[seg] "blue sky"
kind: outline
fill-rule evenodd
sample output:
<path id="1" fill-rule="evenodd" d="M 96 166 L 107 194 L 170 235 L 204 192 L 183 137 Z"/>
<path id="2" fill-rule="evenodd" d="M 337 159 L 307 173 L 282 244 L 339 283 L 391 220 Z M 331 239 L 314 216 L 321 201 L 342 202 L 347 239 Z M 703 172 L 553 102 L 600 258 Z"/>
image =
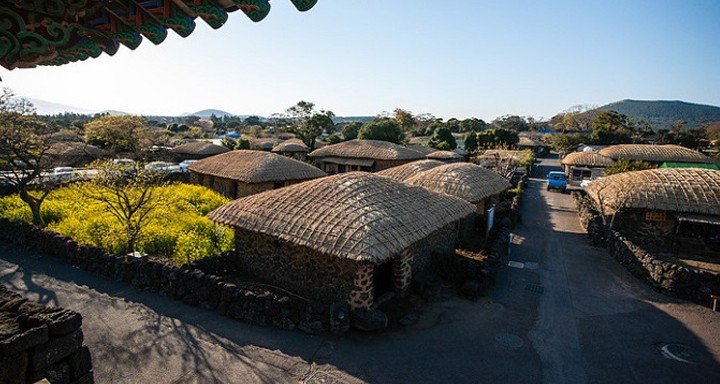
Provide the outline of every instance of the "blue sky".
<path id="1" fill-rule="evenodd" d="M 300 13 L 287 0 L 273 0 L 270 15 L 261 23 L 253 23 L 240 12 L 231 13 L 226 25 L 215 31 L 198 19 L 195 32 L 184 39 L 171 32 L 159 47 L 146 40 L 134 52 L 123 47 L 114 55 L 58 67 L 40 67 L 33 69 L 0 70 L 3 85 L 21 95 L 95 110 L 114 109 L 141 114 L 177 114 L 215 107 L 237 114 L 269 114 L 280 112 L 303 98 L 340 115 L 373 115 L 399 107 L 418 113 L 431 113 L 442 118 L 473 116 L 489 120 L 506 113 L 547 118 L 576 104 L 602 104 L 623 99 L 672 99 L 720 106 L 720 0 L 639 1 L 533 1 L 321 0 L 310 12 Z"/>

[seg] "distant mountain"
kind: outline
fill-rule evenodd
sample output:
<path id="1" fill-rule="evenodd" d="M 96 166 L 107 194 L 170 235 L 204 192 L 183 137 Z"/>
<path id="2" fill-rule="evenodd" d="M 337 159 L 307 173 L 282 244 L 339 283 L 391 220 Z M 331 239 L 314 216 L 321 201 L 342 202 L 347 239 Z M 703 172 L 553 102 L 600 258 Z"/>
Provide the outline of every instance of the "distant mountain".
<path id="1" fill-rule="evenodd" d="M 28 100 L 35 106 L 37 114 L 42 115 L 52 115 L 67 112 L 81 114 L 92 114 L 96 112 L 94 111 L 78 107 L 55 103 L 33 98 L 23 97 Z"/>
<path id="2" fill-rule="evenodd" d="M 100 114 L 119 115 L 128 115 L 128 113 L 122 111 L 112 110 L 102 110 L 104 111 L 96 112 Z"/>
<path id="3" fill-rule="evenodd" d="M 206 109 L 204 110 L 199 111 L 192 113 L 184 113 L 181 115 L 182 117 L 191 116 L 197 116 L 203 118 L 210 118 L 213 114 L 217 117 L 231 116 L 235 116 L 234 114 L 224 111 L 216 109 Z"/>
<path id="4" fill-rule="evenodd" d="M 653 124 L 655 130 L 660 129 L 669 129 L 673 123 L 679 120 L 684 120 L 689 123 L 684 128 L 689 129 L 698 127 L 704 123 L 720 121 L 720 107 L 714 106 L 697 104 L 680 101 L 654 101 L 632 100 L 628 99 L 608 104 L 597 109 L 612 110 L 636 119 L 644 119 Z"/>

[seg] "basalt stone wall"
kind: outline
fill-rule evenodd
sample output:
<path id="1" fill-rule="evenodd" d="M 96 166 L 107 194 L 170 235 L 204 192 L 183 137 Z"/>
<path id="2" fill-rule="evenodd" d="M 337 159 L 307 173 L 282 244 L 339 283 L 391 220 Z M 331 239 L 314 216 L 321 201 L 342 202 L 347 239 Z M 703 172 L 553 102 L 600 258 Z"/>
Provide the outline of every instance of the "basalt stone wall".
<path id="1" fill-rule="evenodd" d="M 322 301 L 327 303 L 340 302 L 346 302 L 350 294 L 355 288 L 354 279 L 360 268 L 360 263 L 324 254 L 306 247 L 297 246 L 269 235 L 253 232 L 240 228 L 236 228 L 235 233 L 236 248 L 239 261 L 245 271 L 270 284 L 279 285 L 310 299 Z"/>
<path id="2" fill-rule="evenodd" d="M 344 329 L 345 324 L 330 321 L 330 306 L 307 300 L 287 291 L 273 287 L 251 283 L 231 283 L 225 280 L 227 276 L 237 276 L 239 271 L 234 253 L 224 253 L 179 268 L 141 258 L 110 254 L 98 248 L 80 245 L 72 239 L 50 231 L 39 229 L 28 223 L 0 218 L 0 240 L 26 247 L 54 257 L 85 270 L 121 281 L 130 283 L 139 288 L 158 292 L 190 305 L 216 311 L 221 314 L 237 320 L 263 325 L 270 325 L 288 329 L 298 329 L 310 333 L 331 330 Z"/>
<path id="3" fill-rule="evenodd" d="M 609 233 L 605 228 L 601 215 L 596 211 L 592 202 L 583 194 L 575 192 L 573 194 L 578 212 L 580 223 L 583 228 L 588 234 L 593 245 L 605 247 L 607 245 Z"/>
<path id="4" fill-rule="evenodd" d="M 487 257 L 482 260 L 472 259 L 455 253 L 439 255 L 435 255 L 432 262 L 433 268 L 437 273 L 445 279 L 457 283 L 461 283 L 470 280 L 491 284 L 503 263 L 503 259 L 508 255 L 509 237 L 512 227 L 511 223 L 509 219 L 505 219 L 490 233 L 491 241 Z"/>
<path id="5" fill-rule="evenodd" d="M 455 247 L 458 237 L 458 223 L 452 223 L 434 232 L 428 237 L 413 244 L 405 251 L 411 256 L 410 263 L 412 273 L 416 274 L 429 268 L 434 255 L 452 255 L 455 251 Z"/>
<path id="6" fill-rule="evenodd" d="M 616 231 L 612 231 L 608 243 L 608 248 L 610 255 L 623 265 L 635 276 L 649 283 L 654 287 L 667 293 L 703 304 L 708 304 L 710 293 L 720 293 L 720 274 L 690 268 L 671 262 L 658 259 L 638 245 L 626 236 Z"/>
<path id="7" fill-rule="evenodd" d="M 83 346 L 82 319 L 80 314 L 60 308 L 46 307 L 36 303 L 30 302 L 0 285 L 0 383 L 33 383 L 46 378 L 52 383 L 93 383 L 93 377 L 91 356 L 87 347 Z"/>

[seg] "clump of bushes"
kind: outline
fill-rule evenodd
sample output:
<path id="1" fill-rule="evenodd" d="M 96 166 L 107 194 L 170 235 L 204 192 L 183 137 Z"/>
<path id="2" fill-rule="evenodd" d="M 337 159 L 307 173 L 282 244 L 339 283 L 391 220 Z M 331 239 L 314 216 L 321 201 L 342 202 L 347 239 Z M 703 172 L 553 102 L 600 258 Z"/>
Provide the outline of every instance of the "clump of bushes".
<path id="1" fill-rule="evenodd" d="M 170 258 L 175 264 L 184 264 L 231 249 L 233 245 L 233 233 L 229 228 L 217 225 L 205 217 L 211 211 L 228 201 L 226 198 L 204 187 L 186 184 L 171 184 L 157 187 L 157 195 L 162 196 L 162 204 L 152 211 L 137 240 L 135 246 L 138 251 L 152 255 Z M 53 191 L 46 199 L 41 212 L 48 229 L 73 238 L 78 243 L 102 248 L 111 253 L 122 253 L 127 247 L 127 242 L 122 225 L 114 219 L 105 206 L 82 193 L 80 188 L 67 187 Z M 27 205 L 16 195 L 0 198 L 0 216 L 32 222 L 32 215 Z M 97 188 L 86 185 L 82 187 Z"/>

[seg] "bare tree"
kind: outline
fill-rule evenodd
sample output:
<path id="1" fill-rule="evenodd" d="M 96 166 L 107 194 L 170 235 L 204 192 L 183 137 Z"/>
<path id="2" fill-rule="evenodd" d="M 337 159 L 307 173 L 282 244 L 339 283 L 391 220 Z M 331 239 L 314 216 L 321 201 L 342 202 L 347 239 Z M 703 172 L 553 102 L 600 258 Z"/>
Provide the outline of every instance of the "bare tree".
<path id="1" fill-rule="evenodd" d="M 158 187 L 162 185 L 162 174 L 153 170 L 146 170 L 138 162 L 133 166 L 126 166 L 115 164 L 111 162 L 97 162 L 93 167 L 98 169 L 98 174 L 94 179 L 77 187 L 82 195 L 103 204 L 108 212 L 123 226 L 127 243 L 126 252 L 131 253 L 135 251 L 136 242 L 144 227 L 158 207 L 165 203 L 165 198 Z"/>
<path id="2" fill-rule="evenodd" d="M 19 196 L 30 208 L 33 218 L 33 223 L 39 226 L 45 225 L 40 212 L 41 206 L 51 190 L 55 188 L 59 180 L 46 173 L 47 169 L 52 166 L 50 159 L 47 152 L 51 144 L 49 136 L 51 130 L 48 125 L 33 115 L 34 108 L 29 101 L 15 98 L 11 90 L 4 88 L 0 97 L 0 169 L 0 182 L 14 187 L 18 192 Z"/>

